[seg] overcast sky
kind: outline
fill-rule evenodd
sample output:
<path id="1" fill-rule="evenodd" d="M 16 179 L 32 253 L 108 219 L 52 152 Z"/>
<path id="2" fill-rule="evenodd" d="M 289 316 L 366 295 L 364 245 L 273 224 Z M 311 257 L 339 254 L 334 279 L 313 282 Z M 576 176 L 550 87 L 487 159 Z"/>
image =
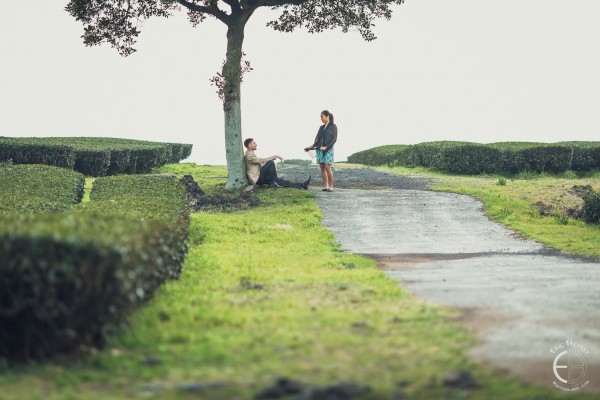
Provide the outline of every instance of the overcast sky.
<path id="1" fill-rule="evenodd" d="M 410 0 L 396 8 L 391 21 L 376 21 L 377 41 L 365 43 L 356 31 L 345 34 L 336 31 L 313 35 L 301 30 L 284 35 L 264 26 L 277 15 L 268 10 L 259 10 L 247 25 L 244 50 L 254 69 L 245 76 L 242 91 L 243 136 L 256 138 L 259 156 L 279 154 L 287 158 L 307 158 L 302 148 L 311 143 L 320 124 L 319 115 L 324 108 L 334 113 L 339 132 L 335 159 L 342 160 L 354 152 L 384 144 L 409 144 L 435 140 L 462 140 L 482 142 L 521 141 L 600 140 L 600 0 Z M 4 1 L 0 8 L 3 17 L 0 27 L 0 136 L 106 136 L 192 143 L 195 147 L 190 160 L 202 164 L 225 164 L 222 105 L 209 81 L 220 68 L 225 54 L 226 38 L 223 24 L 211 18 L 194 29 L 187 21 L 184 12 L 169 19 L 154 19 L 145 23 L 137 46 L 138 52 L 124 59 L 109 46 L 86 48 L 81 41 L 83 27 L 64 11 L 67 0 Z"/>

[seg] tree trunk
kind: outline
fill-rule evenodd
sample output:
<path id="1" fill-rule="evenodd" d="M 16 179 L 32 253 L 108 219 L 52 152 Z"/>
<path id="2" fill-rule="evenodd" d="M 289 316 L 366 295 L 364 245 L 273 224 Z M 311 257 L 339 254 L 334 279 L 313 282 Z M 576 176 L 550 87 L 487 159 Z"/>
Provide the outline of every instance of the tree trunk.
<path id="1" fill-rule="evenodd" d="M 223 97 L 223 102 L 225 122 L 225 134 L 226 156 L 228 171 L 228 179 L 225 188 L 228 190 L 238 190 L 248 185 L 243 152 L 241 117 L 241 70 L 242 47 L 244 36 L 244 23 L 240 21 L 237 25 L 233 23 L 228 27 L 227 38 L 228 39 L 227 48 L 226 61 L 224 65 L 222 74 L 224 78 Z"/>

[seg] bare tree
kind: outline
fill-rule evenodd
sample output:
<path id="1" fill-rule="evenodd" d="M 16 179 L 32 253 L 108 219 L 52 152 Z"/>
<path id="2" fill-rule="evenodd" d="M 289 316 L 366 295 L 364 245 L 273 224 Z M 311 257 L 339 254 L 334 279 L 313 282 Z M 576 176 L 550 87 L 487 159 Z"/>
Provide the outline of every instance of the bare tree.
<path id="1" fill-rule="evenodd" d="M 135 52 L 134 46 L 140 31 L 141 24 L 151 17 L 169 17 L 175 12 L 185 9 L 192 24 L 196 26 L 209 17 L 215 18 L 227 26 L 227 45 L 226 58 L 221 72 L 212 80 L 218 87 L 223 104 L 225 119 L 225 137 L 228 174 L 227 189 L 239 189 L 247 184 L 243 154 L 241 130 L 241 84 L 243 72 L 250 68 L 248 63 L 242 63 L 244 32 L 245 25 L 256 10 L 261 7 L 268 7 L 280 11 L 279 18 L 266 24 L 277 31 L 290 32 L 299 27 L 304 27 L 311 33 L 318 33 L 328 29 L 339 28 L 344 32 L 356 29 L 367 42 L 375 39 L 372 29 L 374 19 L 379 18 L 391 19 L 391 5 L 400 4 L 405 0 L 335 0 L 331 1 L 315 0 L 134 0 L 70 0 L 65 10 L 84 25 L 83 41 L 88 46 L 100 45 L 106 41 L 122 55 L 127 56 Z"/>

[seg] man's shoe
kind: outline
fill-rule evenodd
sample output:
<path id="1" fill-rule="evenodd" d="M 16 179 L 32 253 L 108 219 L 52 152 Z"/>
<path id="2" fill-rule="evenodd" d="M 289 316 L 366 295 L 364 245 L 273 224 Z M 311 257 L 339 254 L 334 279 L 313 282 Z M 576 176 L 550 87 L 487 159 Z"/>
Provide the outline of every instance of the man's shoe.
<path id="1" fill-rule="evenodd" d="M 309 174 L 309 178 L 306 181 L 302 183 L 302 189 L 307 190 L 309 186 L 311 180 L 311 176 Z"/>
<path id="2" fill-rule="evenodd" d="M 270 186 L 274 188 L 281 188 L 284 186 L 279 185 L 277 182 L 273 181 Z"/>

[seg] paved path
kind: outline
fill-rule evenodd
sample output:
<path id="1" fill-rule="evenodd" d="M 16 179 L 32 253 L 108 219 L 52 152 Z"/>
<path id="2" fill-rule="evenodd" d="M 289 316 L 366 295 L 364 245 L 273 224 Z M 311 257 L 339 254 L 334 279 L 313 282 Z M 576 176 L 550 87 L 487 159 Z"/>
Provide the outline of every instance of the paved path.
<path id="1" fill-rule="evenodd" d="M 585 347 L 585 382 L 589 381 L 586 390 L 600 391 L 600 264 L 584 259 L 564 256 L 535 242 L 518 237 L 500 225 L 488 220 L 481 210 L 481 203 L 467 196 L 421 190 L 373 190 L 337 189 L 332 193 L 317 192 L 317 201 L 324 214 L 323 224 L 334 233 L 344 250 L 371 256 L 392 278 L 400 280 L 407 290 L 428 301 L 461 309 L 463 321 L 476 332 L 481 343 L 471 351 L 472 356 L 506 370 L 523 380 L 549 386 L 558 381 L 553 372 L 553 361 L 565 348 L 570 351 L 556 362 L 558 375 L 566 379 L 566 371 L 571 372 L 571 381 L 583 370 L 574 356 L 569 367 L 561 369 L 568 355 L 581 355 L 582 349 L 564 344 L 568 339 Z M 566 347 L 552 354 L 549 349 L 561 344 Z"/>

